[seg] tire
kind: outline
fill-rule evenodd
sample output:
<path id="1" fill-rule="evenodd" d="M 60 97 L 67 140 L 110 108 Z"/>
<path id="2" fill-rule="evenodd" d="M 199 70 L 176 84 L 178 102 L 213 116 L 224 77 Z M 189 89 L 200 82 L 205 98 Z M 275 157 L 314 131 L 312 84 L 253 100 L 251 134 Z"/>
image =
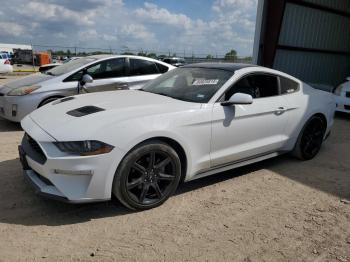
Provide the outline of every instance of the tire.
<path id="1" fill-rule="evenodd" d="M 39 104 L 38 108 L 39 108 L 58 99 L 63 98 L 61 97 L 51 97 L 49 98 L 48 98 L 44 100 Z"/>
<path id="2" fill-rule="evenodd" d="M 323 141 L 326 129 L 326 124 L 322 118 L 318 116 L 312 116 L 307 122 L 304 126 L 299 136 L 294 149 L 292 152 L 292 155 L 301 160 L 311 160 L 317 155 L 321 148 Z"/>
<path id="3" fill-rule="evenodd" d="M 164 203 L 176 190 L 179 184 L 181 177 L 181 164 L 180 159 L 175 150 L 167 144 L 161 141 L 150 141 L 141 144 L 135 148 L 124 157 L 117 170 L 114 178 L 112 191 L 116 198 L 126 207 L 133 210 L 145 210 L 157 207 Z"/>

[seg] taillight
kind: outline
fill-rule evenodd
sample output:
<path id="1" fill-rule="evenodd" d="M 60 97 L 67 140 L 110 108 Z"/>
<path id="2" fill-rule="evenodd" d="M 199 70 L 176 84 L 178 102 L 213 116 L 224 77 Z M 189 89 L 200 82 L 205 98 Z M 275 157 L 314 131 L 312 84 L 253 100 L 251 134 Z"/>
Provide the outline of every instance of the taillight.
<path id="1" fill-rule="evenodd" d="M 7 59 L 4 63 L 4 64 L 8 64 L 9 66 L 10 62 L 9 59 L 8 61 Z"/>

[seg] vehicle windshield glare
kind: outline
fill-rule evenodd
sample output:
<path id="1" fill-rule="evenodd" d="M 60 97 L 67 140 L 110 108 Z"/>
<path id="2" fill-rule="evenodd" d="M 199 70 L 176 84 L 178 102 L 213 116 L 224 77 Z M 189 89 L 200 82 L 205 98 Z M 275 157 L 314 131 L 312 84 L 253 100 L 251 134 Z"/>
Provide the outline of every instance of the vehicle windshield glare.
<path id="1" fill-rule="evenodd" d="M 142 91 L 149 92 L 166 96 L 176 99 L 190 102 L 201 103 L 207 103 L 220 88 L 232 77 L 233 73 L 225 70 L 205 68 L 177 68 L 159 77 L 142 88 Z"/>
<path id="2" fill-rule="evenodd" d="M 55 76 L 59 76 L 72 71 L 81 67 L 92 62 L 97 60 L 96 58 L 86 57 L 85 58 L 81 58 L 74 60 L 68 62 L 53 68 L 53 69 L 48 70 L 46 73 L 47 74 Z"/>

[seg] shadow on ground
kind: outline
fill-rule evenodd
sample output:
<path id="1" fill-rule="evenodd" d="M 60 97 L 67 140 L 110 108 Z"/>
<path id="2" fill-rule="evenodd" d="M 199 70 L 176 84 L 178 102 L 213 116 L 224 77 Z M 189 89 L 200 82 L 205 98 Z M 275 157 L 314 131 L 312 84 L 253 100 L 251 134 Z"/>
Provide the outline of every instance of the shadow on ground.
<path id="1" fill-rule="evenodd" d="M 0 132 L 5 132 L 18 131 L 22 131 L 22 129 L 20 123 L 16 123 L 0 118 Z"/>

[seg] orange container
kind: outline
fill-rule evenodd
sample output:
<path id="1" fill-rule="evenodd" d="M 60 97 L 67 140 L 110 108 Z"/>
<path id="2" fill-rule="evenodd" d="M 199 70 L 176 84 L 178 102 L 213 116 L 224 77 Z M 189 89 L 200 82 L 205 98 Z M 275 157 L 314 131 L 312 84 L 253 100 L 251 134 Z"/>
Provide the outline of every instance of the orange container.
<path id="1" fill-rule="evenodd" d="M 51 59 L 50 60 L 50 55 L 46 52 L 39 52 L 37 53 L 36 54 L 36 59 L 37 63 L 39 66 L 47 64 L 49 64 Z"/>

